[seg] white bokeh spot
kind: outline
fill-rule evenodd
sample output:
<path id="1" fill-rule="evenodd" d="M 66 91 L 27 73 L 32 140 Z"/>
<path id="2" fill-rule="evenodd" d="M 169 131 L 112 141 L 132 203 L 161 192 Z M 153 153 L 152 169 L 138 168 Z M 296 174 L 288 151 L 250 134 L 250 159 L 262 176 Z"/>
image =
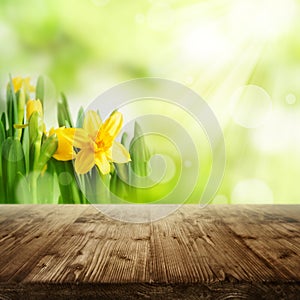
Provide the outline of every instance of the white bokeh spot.
<path id="1" fill-rule="evenodd" d="M 273 193 L 271 189 L 263 180 L 255 179 L 246 179 L 238 182 L 234 188 L 231 194 L 231 203 L 234 204 L 273 204 L 274 202 Z"/>
<path id="2" fill-rule="evenodd" d="M 291 93 L 290 93 L 286 95 L 285 99 L 287 103 L 291 105 L 296 103 L 297 99 L 295 95 Z"/>
<path id="3" fill-rule="evenodd" d="M 152 6 L 148 12 L 147 18 L 148 24 L 149 27 L 153 30 L 159 31 L 163 31 L 169 29 L 174 22 L 175 16 L 174 17 L 174 12 L 167 3 L 157 3 Z"/>
<path id="4" fill-rule="evenodd" d="M 256 128 L 266 123 L 270 116 L 272 111 L 272 102 L 270 97 L 268 93 L 262 88 L 256 85 L 246 85 L 237 89 L 233 94 L 231 98 L 230 107 L 231 115 L 233 119 L 237 124 L 246 128 Z"/>

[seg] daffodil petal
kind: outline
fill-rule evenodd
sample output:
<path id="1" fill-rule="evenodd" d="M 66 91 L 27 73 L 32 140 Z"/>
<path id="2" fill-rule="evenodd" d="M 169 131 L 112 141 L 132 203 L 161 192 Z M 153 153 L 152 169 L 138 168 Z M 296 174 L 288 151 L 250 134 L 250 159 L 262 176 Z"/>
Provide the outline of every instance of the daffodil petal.
<path id="1" fill-rule="evenodd" d="M 53 157 L 58 160 L 62 161 L 66 161 L 71 160 L 75 157 L 75 153 L 73 149 L 73 140 L 75 129 L 76 128 L 68 128 L 60 127 L 62 128 L 54 129 L 52 128 L 49 133 L 49 135 L 56 134 L 58 139 L 58 146 L 56 151 Z"/>
<path id="2" fill-rule="evenodd" d="M 50 136 L 54 134 L 55 134 L 55 129 L 52 127 L 49 131 L 49 136 Z"/>
<path id="3" fill-rule="evenodd" d="M 32 114 L 37 111 L 40 116 L 43 117 L 43 109 L 42 104 L 40 100 L 30 100 L 27 102 L 26 109 L 26 116 L 27 120 L 29 120 Z"/>
<path id="4" fill-rule="evenodd" d="M 101 118 L 100 117 L 97 112 L 91 110 L 86 113 L 83 125 L 83 129 L 88 133 L 90 137 L 94 139 L 96 137 L 99 130 L 102 124 Z"/>
<path id="5" fill-rule="evenodd" d="M 77 155 L 75 161 L 75 171 L 79 174 L 84 174 L 91 170 L 92 168 L 95 164 L 95 155 L 93 151 L 89 148 L 84 148 L 86 149 L 82 149 Z"/>
<path id="6" fill-rule="evenodd" d="M 78 129 L 75 129 L 73 137 L 73 146 L 80 149 L 89 147 L 91 140 L 91 139 L 88 134 L 84 129 L 76 128 Z"/>
<path id="7" fill-rule="evenodd" d="M 35 90 L 35 87 L 30 84 L 30 77 L 27 77 L 23 79 L 23 85 L 27 91 L 32 92 L 36 91 Z"/>
<path id="8" fill-rule="evenodd" d="M 14 89 L 15 94 L 16 93 L 23 88 L 24 91 L 27 92 L 33 92 L 35 91 L 35 87 L 30 84 L 30 77 L 23 78 L 21 77 L 14 77 L 12 80 L 13 85 Z"/>
<path id="9" fill-rule="evenodd" d="M 114 112 L 103 124 L 101 128 L 101 133 L 104 135 L 109 135 L 110 137 L 114 139 L 119 133 L 121 129 L 123 121 L 123 115 L 119 112 Z"/>
<path id="10" fill-rule="evenodd" d="M 99 169 L 102 174 L 105 175 L 109 173 L 110 171 L 110 165 L 106 157 L 105 153 L 102 152 L 102 153 L 97 154 L 95 158 L 95 162 Z"/>
<path id="11" fill-rule="evenodd" d="M 28 124 L 14 124 L 14 128 L 17 129 L 22 129 L 28 127 Z"/>
<path id="12" fill-rule="evenodd" d="M 115 142 L 114 141 L 112 148 L 112 158 L 113 162 L 120 163 L 126 163 L 130 161 L 130 155 L 126 149 L 121 143 Z"/>
<path id="13" fill-rule="evenodd" d="M 12 80 L 13 88 L 14 86 L 14 91 L 15 93 L 19 91 L 21 89 L 23 81 L 23 78 L 21 77 L 14 77 Z"/>

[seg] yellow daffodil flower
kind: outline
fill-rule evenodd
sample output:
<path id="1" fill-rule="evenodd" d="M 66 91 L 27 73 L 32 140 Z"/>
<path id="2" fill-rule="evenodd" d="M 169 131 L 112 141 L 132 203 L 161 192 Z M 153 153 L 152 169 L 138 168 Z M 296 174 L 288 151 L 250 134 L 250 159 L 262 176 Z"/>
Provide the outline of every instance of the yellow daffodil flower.
<path id="1" fill-rule="evenodd" d="M 73 146 L 80 149 L 75 158 L 75 171 L 79 174 L 84 174 L 91 170 L 96 164 L 102 174 L 108 174 L 110 171 L 110 162 L 125 163 L 130 161 L 130 155 L 123 145 L 115 141 L 115 140 L 121 129 L 123 121 L 123 115 L 119 112 L 114 112 L 103 124 L 98 114 L 93 111 L 88 111 L 84 119 L 83 129 L 80 128 L 76 129 L 74 133 L 70 131 L 66 132 L 62 136 L 58 136 L 59 143 L 69 143 L 73 138 Z M 59 160 L 67 160 L 67 157 L 70 157 L 70 152 L 61 147 L 61 151 L 59 155 Z M 64 141 L 60 141 L 60 139 L 65 139 Z"/>
<path id="2" fill-rule="evenodd" d="M 58 141 L 58 146 L 56 151 L 53 157 L 58 160 L 65 161 L 71 160 L 75 157 L 76 153 L 73 149 L 73 143 L 75 131 L 75 128 L 68 128 L 62 127 L 55 129 L 51 128 L 48 135 L 44 123 L 44 134 L 49 136 L 56 134 Z M 28 122 L 33 113 L 36 112 L 43 118 L 43 109 L 42 104 L 40 100 L 28 100 L 26 108 L 26 117 Z M 28 123 L 23 125 L 15 125 L 15 128 L 24 128 L 28 126 Z"/>
<path id="3" fill-rule="evenodd" d="M 62 161 L 66 161 L 71 160 L 75 157 L 76 154 L 73 148 L 73 144 L 75 132 L 76 128 L 69 128 L 61 127 L 56 129 L 52 128 L 51 128 L 49 132 L 49 136 L 56 134 L 56 135 L 58 139 L 58 146 L 56 151 L 53 157 L 58 160 Z"/>
<path id="4" fill-rule="evenodd" d="M 43 117 L 43 109 L 42 104 L 40 100 L 30 100 L 27 102 L 26 109 L 26 116 L 27 122 L 29 122 L 29 120 L 31 116 L 34 112 L 38 112 L 38 113 L 42 119 Z M 14 127 L 18 129 L 26 128 L 28 125 L 29 124 L 27 123 L 25 124 L 14 124 Z"/>
<path id="5" fill-rule="evenodd" d="M 40 100 L 30 100 L 27 102 L 26 109 L 26 117 L 28 122 L 30 118 L 30 117 L 33 113 L 33 112 L 37 111 L 42 118 L 43 116 L 43 109 L 42 104 Z"/>
<path id="6" fill-rule="evenodd" d="M 35 87 L 30 84 L 30 77 L 23 78 L 21 77 L 15 77 L 12 79 L 12 83 L 14 88 L 14 92 L 17 93 L 22 87 L 28 92 L 33 92 L 35 91 Z"/>

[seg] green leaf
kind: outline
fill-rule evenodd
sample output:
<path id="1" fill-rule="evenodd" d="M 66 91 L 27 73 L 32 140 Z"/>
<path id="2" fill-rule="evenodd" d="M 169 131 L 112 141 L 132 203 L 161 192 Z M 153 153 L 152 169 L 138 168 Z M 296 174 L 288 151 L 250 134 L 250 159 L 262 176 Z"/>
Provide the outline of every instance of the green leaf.
<path id="1" fill-rule="evenodd" d="M 53 191 L 54 181 L 54 177 L 49 174 L 47 168 L 47 171 L 39 176 L 37 180 L 37 189 L 38 189 L 37 193 L 38 203 L 45 204 L 51 204 L 55 203 L 53 197 Z"/>
<path id="2" fill-rule="evenodd" d="M 60 199 L 59 203 L 64 203 L 65 200 L 67 202 L 68 199 L 71 195 L 71 189 L 68 184 L 66 184 L 60 180 L 62 176 L 66 176 L 67 175 L 63 172 L 66 172 L 65 166 L 65 162 L 63 161 L 54 160 L 53 163 L 57 174 L 58 184 L 59 182 L 60 195 Z"/>
<path id="3" fill-rule="evenodd" d="M 122 181 L 129 182 L 129 163 L 118 164 L 114 163 L 114 165 L 116 172 L 118 176 L 119 181 Z"/>
<path id="4" fill-rule="evenodd" d="M 14 204 L 16 200 L 15 195 L 15 187 L 17 187 L 18 180 L 17 175 L 18 173 L 25 174 L 25 163 L 23 150 L 20 141 L 16 139 L 9 138 L 5 140 L 2 146 L 2 169 L 3 171 L 2 176 L 2 180 L 6 183 L 5 188 L 7 199 Z"/>
<path id="5" fill-rule="evenodd" d="M 58 179 L 59 187 L 61 195 L 60 203 L 68 204 L 83 203 L 83 198 L 82 194 L 77 185 L 74 172 L 73 167 L 72 161 L 63 161 L 53 160 Z"/>
<path id="6" fill-rule="evenodd" d="M 4 142 L 6 137 L 5 136 L 5 130 L 4 130 L 2 122 L 0 122 L 0 158 L 1 156 L 2 150 L 2 146 Z M 2 159 L 0 159 L 0 177 L 2 177 Z M 1 182 L 0 183 L 1 187 L 0 185 L 0 192 L 1 190 L 2 182 L 2 178 L 0 178 Z"/>
<path id="7" fill-rule="evenodd" d="M 5 128 L 4 127 L 1 121 L 0 123 L 0 144 L 2 144 L 6 138 Z"/>
<path id="8" fill-rule="evenodd" d="M 40 152 L 40 154 L 37 165 L 35 169 L 36 171 L 41 172 L 49 160 L 53 155 L 56 151 L 58 146 L 58 140 L 56 135 L 54 134 L 45 140 L 45 141 L 42 145 Z"/>
<path id="9" fill-rule="evenodd" d="M 125 131 L 122 135 L 121 139 L 121 143 L 125 148 L 129 148 L 129 144 L 128 135 Z"/>
<path id="10" fill-rule="evenodd" d="M 73 127 L 73 123 L 69 109 L 69 107 L 68 102 L 66 97 L 62 92 L 60 102 L 58 102 L 58 120 L 59 126 L 65 126 L 69 125 L 69 127 Z"/>
<path id="11" fill-rule="evenodd" d="M 18 172 L 17 174 L 18 188 L 16 196 L 17 203 L 22 204 L 31 204 L 32 202 L 32 197 L 33 199 L 31 188 L 30 190 L 30 185 L 27 179 L 22 173 Z"/>
<path id="12" fill-rule="evenodd" d="M 26 175 L 28 175 L 30 170 L 30 154 L 29 137 L 29 129 L 30 128 L 26 127 L 23 132 L 22 139 L 21 141 L 24 154 L 25 159 L 26 171 Z"/>
<path id="13" fill-rule="evenodd" d="M 78 204 L 82 203 L 82 194 L 77 184 L 75 176 L 75 172 L 73 167 L 73 163 L 72 161 L 69 161 L 65 162 L 65 168 L 67 173 L 71 175 L 70 176 L 71 180 L 69 184 L 71 188 L 72 194 L 71 198 L 73 202 L 73 203 Z"/>
<path id="14" fill-rule="evenodd" d="M 42 76 L 39 76 L 37 81 L 36 88 L 36 99 L 39 99 L 41 102 L 44 107 L 44 101 L 45 87 L 44 80 Z"/>
<path id="15" fill-rule="evenodd" d="M 132 200 L 133 199 L 128 199 L 130 195 L 132 198 L 134 194 L 133 189 L 126 183 L 130 183 L 130 163 L 119 164 L 115 163 L 114 164 L 115 172 L 113 173 L 110 187 L 112 190 L 112 192 L 116 194 L 122 199 Z M 121 143 L 125 148 L 129 148 L 129 142 L 128 135 L 125 131 L 121 138 Z M 138 132 L 139 134 L 142 132 Z"/>
<path id="16" fill-rule="evenodd" d="M 30 153 L 30 157 L 29 162 L 30 160 L 29 166 L 30 164 L 30 170 L 34 169 L 37 165 L 40 154 L 41 143 L 44 130 L 44 123 L 38 112 L 34 112 L 31 116 L 29 120 L 29 141 Z"/>
<path id="17" fill-rule="evenodd" d="M 24 109 L 26 101 L 26 97 L 23 89 L 21 89 L 18 93 L 17 102 L 18 112 L 18 116 L 17 121 L 14 125 L 14 126 L 16 129 L 15 125 L 18 124 L 20 125 L 23 124 L 24 118 Z M 20 129 L 18 132 L 18 136 L 20 139 L 22 132 Z"/>
<path id="18" fill-rule="evenodd" d="M 145 137 L 143 136 L 143 132 L 140 126 L 137 122 L 135 122 L 134 133 L 134 137 L 131 142 L 130 145 L 130 154 L 132 161 L 130 164 L 136 174 L 140 176 L 147 176 L 149 172 L 149 160 L 151 156 L 149 148 L 145 140 Z"/>
<path id="19" fill-rule="evenodd" d="M 83 124 L 85 115 L 83 107 L 81 106 L 78 112 L 76 124 L 77 129 L 78 128 L 83 128 Z"/>
<path id="20" fill-rule="evenodd" d="M 0 176 L 0 202 L 1 204 L 6 203 L 6 199 L 5 192 L 3 185 L 3 179 L 1 175 Z"/>
<path id="21" fill-rule="evenodd" d="M 110 174 L 103 175 L 97 167 L 94 167 L 89 174 L 83 175 L 85 180 L 85 192 L 87 196 L 88 200 L 89 200 L 93 203 L 110 203 L 110 189 L 109 191 L 111 176 Z"/>
<path id="22" fill-rule="evenodd" d="M 64 204 L 64 201 L 62 196 L 60 195 L 59 194 L 58 203 L 59 204 Z"/>
<path id="23" fill-rule="evenodd" d="M 7 106 L 8 126 L 8 136 L 12 137 L 13 136 L 18 135 L 18 133 L 16 129 L 15 131 L 14 124 L 16 124 L 18 121 L 18 111 L 16 95 L 14 91 L 14 89 L 11 76 L 10 75 L 9 85 L 8 83 L 7 92 Z"/>
<path id="24" fill-rule="evenodd" d="M 44 124 L 43 120 L 37 111 L 34 111 L 29 120 L 29 137 L 30 145 L 33 145 L 37 140 L 40 141 L 42 137 L 44 129 Z"/>
<path id="25" fill-rule="evenodd" d="M 110 188 L 111 193 L 115 194 L 116 195 L 122 199 L 129 200 L 133 200 L 133 196 L 134 194 L 133 189 L 120 178 L 125 178 L 121 176 L 127 176 L 129 169 L 129 164 L 114 164 L 116 171 L 111 175 Z M 127 175 L 122 174 L 123 171 Z M 131 199 L 128 199 L 130 195 Z M 114 204 L 116 201 L 113 200 Z"/>
<path id="26" fill-rule="evenodd" d="M 4 111 L 1 116 L 1 122 L 3 126 L 5 132 L 5 136 L 7 132 L 7 119 L 6 114 Z"/>

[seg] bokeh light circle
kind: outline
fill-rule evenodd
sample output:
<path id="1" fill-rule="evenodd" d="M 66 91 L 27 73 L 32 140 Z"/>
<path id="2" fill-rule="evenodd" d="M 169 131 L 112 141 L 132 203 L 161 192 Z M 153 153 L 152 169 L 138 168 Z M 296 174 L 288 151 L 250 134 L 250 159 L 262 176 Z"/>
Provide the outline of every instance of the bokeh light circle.
<path id="1" fill-rule="evenodd" d="M 256 85 L 246 85 L 237 89 L 233 94 L 231 98 L 230 108 L 232 117 L 235 122 L 241 126 L 248 128 L 256 128 L 264 124 L 268 119 L 271 113 L 272 109 L 272 102 L 270 97 L 268 93 L 262 88 Z"/>
<path id="2" fill-rule="evenodd" d="M 71 177 L 70 173 L 66 172 L 61 172 L 58 177 L 59 182 L 61 185 L 65 185 L 65 186 L 69 185 L 72 181 L 72 175 Z"/>
<path id="3" fill-rule="evenodd" d="M 271 189 L 264 181 L 254 178 L 249 179 L 241 180 L 235 186 L 231 194 L 231 203 L 234 204 L 273 204 L 274 202 L 273 193 Z"/>
<path id="4" fill-rule="evenodd" d="M 295 95 L 291 93 L 290 93 L 286 95 L 285 99 L 287 103 L 291 105 L 296 103 L 297 99 Z"/>
<path id="5" fill-rule="evenodd" d="M 158 31 L 162 31 L 166 30 L 171 27 L 174 21 L 175 17 L 174 12 L 171 8 L 167 3 L 155 3 L 157 4 L 153 4 L 153 5 L 150 9 L 147 16 L 148 26 L 153 30 Z"/>

